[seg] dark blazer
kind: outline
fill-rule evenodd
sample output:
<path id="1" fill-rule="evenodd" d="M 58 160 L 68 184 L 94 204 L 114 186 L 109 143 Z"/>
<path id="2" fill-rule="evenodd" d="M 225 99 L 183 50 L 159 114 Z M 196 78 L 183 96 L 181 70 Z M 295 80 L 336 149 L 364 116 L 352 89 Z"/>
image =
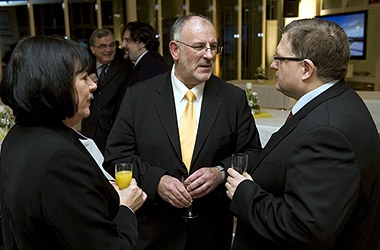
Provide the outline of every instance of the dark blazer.
<path id="1" fill-rule="evenodd" d="M 230 203 L 223 184 L 204 197 L 193 201 L 193 208 L 200 216 L 187 224 L 182 217 L 186 209 L 177 209 L 161 199 L 156 192 L 160 178 L 165 174 L 179 178 L 188 172 L 181 159 L 181 154 L 177 120 L 171 80 L 171 71 L 162 74 L 128 88 L 124 97 L 121 108 L 107 142 L 105 161 L 105 166 L 121 161 L 131 161 L 135 164 L 134 173 L 139 185 L 148 194 L 148 200 L 136 214 L 138 219 L 139 237 L 136 249 L 174 249 L 178 250 L 183 249 L 189 227 L 194 240 L 195 249 L 222 250 L 230 249 L 232 230 L 232 218 L 228 208 Z M 190 171 L 191 173 L 203 167 L 220 165 L 226 168 L 230 166 L 231 154 L 235 152 L 246 152 L 253 161 L 261 148 L 257 131 L 254 121 L 247 103 L 244 91 L 212 75 L 205 84 L 202 107 L 194 152 Z M 108 169 L 112 172 L 112 165 Z"/>
<path id="2" fill-rule="evenodd" d="M 139 61 L 135 66 L 132 71 L 129 77 L 127 87 L 131 86 L 137 83 L 138 82 L 146 80 L 155 76 L 163 73 L 169 70 L 169 67 L 164 60 L 162 56 L 158 53 L 154 51 L 148 51 Z"/>
<path id="3" fill-rule="evenodd" d="M 380 249 L 380 143 L 376 128 L 369 112 L 360 97 L 342 80 L 318 96 L 307 104 L 288 121 L 277 133 L 273 134 L 260 156 L 252 176 L 256 183 L 248 181 L 242 182 L 236 190 L 231 205 L 232 212 L 239 218 L 234 246 L 235 250 L 257 249 Z"/>
<path id="4" fill-rule="evenodd" d="M 76 137 L 71 129 L 62 124 L 55 126 L 25 126 L 16 124 L 11 130 L 3 142 L 0 161 L 1 173 L 0 182 L 2 225 L 5 247 L 7 249 L 43 250 L 64 249 L 133 249 L 137 238 L 137 223 L 133 212 L 125 206 L 119 206 L 119 196 L 104 176 L 96 163 L 86 149 Z"/>
<path id="5" fill-rule="evenodd" d="M 93 93 L 94 98 L 92 99 L 90 109 L 90 116 L 84 119 L 83 120 L 81 126 L 81 133 L 86 136 L 94 140 L 103 155 L 108 135 L 112 127 L 118 111 L 120 100 L 123 96 L 130 72 L 132 71 L 133 64 L 129 61 L 126 62 L 116 57 L 115 58 L 110 65 L 103 81 L 98 84 L 97 88 Z M 96 68 L 94 64 L 89 73 L 93 73 L 96 72 Z"/>

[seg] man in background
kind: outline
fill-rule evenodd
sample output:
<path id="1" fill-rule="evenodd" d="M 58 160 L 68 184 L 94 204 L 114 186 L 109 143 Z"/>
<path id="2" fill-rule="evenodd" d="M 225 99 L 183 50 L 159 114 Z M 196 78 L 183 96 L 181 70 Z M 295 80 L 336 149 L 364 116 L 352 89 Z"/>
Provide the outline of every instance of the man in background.
<path id="1" fill-rule="evenodd" d="M 118 111 L 118 103 L 122 96 L 122 92 L 127 84 L 128 77 L 132 69 L 133 65 L 115 56 L 116 52 L 116 46 L 113 33 L 107 29 L 96 29 L 92 34 L 89 41 L 91 52 L 95 55 L 96 59 L 92 67 L 89 71 L 89 74 L 94 73 L 98 76 L 97 89 L 93 93 L 93 98 L 91 102 L 90 110 L 91 114 L 88 118 L 83 119 L 81 126 L 81 133 L 86 136 L 94 140 L 101 152 L 104 153 L 107 138 L 112 126 Z"/>
<path id="2" fill-rule="evenodd" d="M 135 22 L 129 22 L 126 27 L 122 41 L 122 47 L 125 52 L 125 55 L 135 64 L 128 81 L 128 87 L 137 83 L 138 82 L 145 80 L 162 73 L 166 72 L 169 68 L 161 55 L 157 51 L 159 47 L 159 42 L 156 31 L 148 24 L 137 21 Z"/>
<path id="3" fill-rule="evenodd" d="M 233 249 L 239 250 L 288 249 L 380 249 L 380 143 L 376 127 L 368 110 L 360 97 L 344 81 L 350 56 L 349 41 L 343 29 L 335 23 L 319 19 L 295 20 L 284 28 L 284 34 L 278 46 L 271 67 L 276 70 L 276 89 L 288 96 L 298 100 L 292 109 L 290 118 L 270 139 L 261 153 L 251 175 L 241 175 L 232 169 L 228 169 L 227 195 L 232 199 L 231 210 L 238 218 L 238 222 Z"/>
<path id="4" fill-rule="evenodd" d="M 129 87 L 126 92 L 116 120 L 107 142 L 105 162 L 108 171 L 112 173 L 113 165 L 118 162 L 134 162 L 134 176 L 143 190 L 147 193 L 149 200 L 136 214 L 138 218 L 139 238 L 136 246 L 138 250 L 171 250 L 228 250 L 231 246 L 233 220 L 229 208 L 229 201 L 224 189 L 225 171 L 230 165 L 232 153 L 238 152 L 247 153 L 253 163 L 261 148 L 257 131 L 244 91 L 212 75 L 217 54 L 221 52 L 216 36 L 216 31 L 210 20 L 203 16 L 190 15 L 179 18 L 172 27 L 170 49 L 174 64 L 170 71 Z M 190 205 L 197 217 L 188 219 L 183 217 Z M 183 175 L 189 175 L 187 181 L 191 183 L 186 189 L 180 180 Z M 130 38 L 128 27 L 124 39 Z M 134 51 L 129 50 L 132 59 Z"/>

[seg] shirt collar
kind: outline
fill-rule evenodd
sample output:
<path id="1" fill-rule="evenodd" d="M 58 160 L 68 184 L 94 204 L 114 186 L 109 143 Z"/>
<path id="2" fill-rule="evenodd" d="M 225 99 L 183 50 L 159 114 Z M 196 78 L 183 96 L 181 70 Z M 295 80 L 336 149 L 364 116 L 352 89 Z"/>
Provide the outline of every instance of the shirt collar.
<path id="1" fill-rule="evenodd" d="M 188 89 L 185 85 L 185 84 L 180 81 L 175 75 L 175 65 L 173 64 L 171 73 L 171 77 L 174 93 L 174 98 L 180 102 L 184 101 L 182 100 L 187 100 L 185 96 L 186 92 L 190 90 L 194 93 L 195 97 L 195 102 L 199 102 L 200 101 L 203 94 L 205 83 L 205 82 L 202 83 L 195 86 L 191 89 Z"/>
<path id="2" fill-rule="evenodd" d="M 326 83 L 319 87 L 307 93 L 301 97 L 293 107 L 292 110 L 293 115 L 297 113 L 300 109 L 313 99 L 331 87 L 339 81 L 340 80 L 334 80 L 327 83 Z"/>
<path id="3" fill-rule="evenodd" d="M 75 129 L 73 127 L 67 126 L 69 128 L 73 131 L 75 135 L 78 139 L 82 139 L 87 140 L 88 138 L 83 135 Z"/>
<path id="4" fill-rule="evenodd" d="M 148 51 L 147 49 L 146 51 L 141 54 L 138 58 L 135 63 L 136 66 L 138 63 L 141 59 Z"/>
<path id="5" fill-rule="evenodd" d="M 99 70 L 103 64 L 102 64 L 98 61 L 96 61 L 96 69 Z M 107 65 L 107 64 L 106 63 L 106 65 Z M 109 64 L 108 63 L 108 65 L 109 65 Z"/>

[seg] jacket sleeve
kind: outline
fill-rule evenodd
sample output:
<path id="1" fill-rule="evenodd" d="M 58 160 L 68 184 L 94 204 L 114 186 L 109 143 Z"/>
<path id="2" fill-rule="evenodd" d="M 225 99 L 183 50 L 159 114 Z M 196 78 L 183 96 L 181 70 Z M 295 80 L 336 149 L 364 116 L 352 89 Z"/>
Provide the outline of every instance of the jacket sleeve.
<path id="1" fill-rule="evenodd" d="M 239 89 L 237 96 L 238 97 L 234 99 L 237 103 L 235 112 L 230 111 L 231 114 L 235 114 L 237 122 L 236 134 L 236 138 L 234 141 L 234 152 L 247 154 L 249 159 L 248 164 L 247 172 L 250 174 L 262 149 L 261 145 L 258 131 L 252 114 L 250 109 L 247 103 L 246 97 L 244 91 Z M 219 160 L 221 164 L 227 169 L 231 166 L 232 155 L 230 153 L 227 158 Z"/>
<path id="2" fill-rule="evenodd" d="M 157 187 L 161 177 L 168 172 L 164 169 L 150 164 L 150 163 L 142 161 L 139 154 L 135 129 L 136 125 L 137 115 L 133 112 L 137 112 L 137 108 L 133 106 L 133 99 L 136 98 L 129 87 L 127 90 L 122 102 L 120 111 L 117 117 L 114 125 L 108 137 L 103 166 L 110 174 L 114 176 L 114 171 L 113 167 L 115 163 L 122 162 L 131 162 L 134 166 L 134 171 L 133 175 L 136 179 L 138 184 L 144 191 L 147 195 L 149 200 L 153 202 L 155 201 Z"/>
<path id="3" fill-rule="evenodd" d="M 289 157 L 287 163 L 281 163 L 287 165 L 283 195 L 276 195 L 266 191 L 257 182 L 243 181 L 236 190 L 231 205 L 232 212 L 247 223 L 254 232 L 264 239 L 281 244 L 284 248 L 291 247 L 299 248 L 302 246 L 308 249 L 323 249 L 331 247 L 351 214 L 358 199 L 360 188 L 360 172 L 356 155 L 350 142 L 343 133 L 334 128 L 321 126 L 310 131 L 299 141 L 295 142 L 296 146 Z M 273 161 L 269 153 L 256 171 L 260 168 L 270 167 L 270 164 L 280 164 Z"/>
<path id="4" fill-rule="evenodd" d="M 137 238 L 137 223 L 135 215 L 129 208 L 112 203 L 119 201 L 114 197 L 112 198 L 113 187 L 104 187 L 104 184 L 109 184 L 99 179 L 105 177 L 100 175 L 96 166 L 91 165 L 86 157 L 74 148 L 61 148 L 45 162 L 50 165 L 41 180 L 41 199 L 43 214 L 53 231 L 62 242 L 69 249 L 134 249 Z"/>

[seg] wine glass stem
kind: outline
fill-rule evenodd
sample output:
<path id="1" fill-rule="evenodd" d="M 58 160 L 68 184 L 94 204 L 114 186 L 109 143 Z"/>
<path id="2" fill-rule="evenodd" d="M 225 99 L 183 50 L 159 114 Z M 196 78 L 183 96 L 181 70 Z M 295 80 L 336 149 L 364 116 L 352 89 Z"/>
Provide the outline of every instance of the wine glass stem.
<path id="1" fill-rule="evenodd" d="M 188 209 L 188 213 L 189 217 L 192 217 L 192 207 L 191 205 Z"/>

